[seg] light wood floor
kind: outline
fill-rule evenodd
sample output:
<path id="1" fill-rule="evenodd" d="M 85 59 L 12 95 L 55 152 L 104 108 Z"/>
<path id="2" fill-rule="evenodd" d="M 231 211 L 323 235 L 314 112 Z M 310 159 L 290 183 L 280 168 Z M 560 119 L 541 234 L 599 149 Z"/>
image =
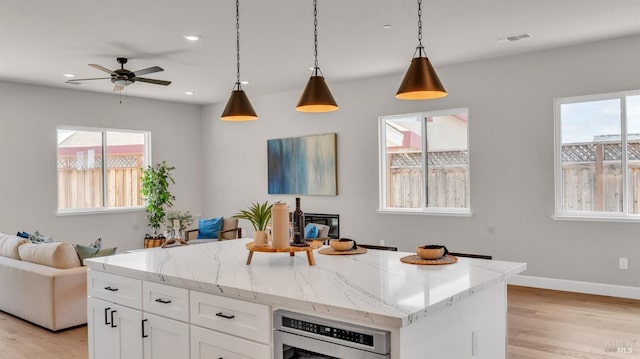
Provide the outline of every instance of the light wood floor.
<path id="1" fill-rule="evenodd" d="M 640 358 L 640 301 L 520 287 L 510 286 L 508 292 L 508 345 L 509 359 L 567 359 L 571 358 L 592 359 L 625 358 L 627 359 Z M 616 353 L 617 347 L 626 348 L 631 347 L 632 353 Z"/>
<path id="2" fill-rule="evenodd" d="M 508 292 L 508 328 L 509 338 L 508 345 L 509 359 L 605 359 L 614 358 L 633 359 L 640 358 L 640 301 L 510 286 Z M 84 326 L 54 333 L 4 313 L 0 311 L 0 359 L 87 359 L 87 328 Z M 633 352 L 628 354 L 606 351 L 630 346 Z"/>

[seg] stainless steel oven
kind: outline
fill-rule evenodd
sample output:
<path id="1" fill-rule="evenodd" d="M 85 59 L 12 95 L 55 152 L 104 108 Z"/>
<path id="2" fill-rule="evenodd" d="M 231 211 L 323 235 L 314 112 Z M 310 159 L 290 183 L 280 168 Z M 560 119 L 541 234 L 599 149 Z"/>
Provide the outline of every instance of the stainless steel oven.
<path id="1" fill-rule="evenodd" d="M 283 310 L 276 310 L 274 314 L 274 359 L 292 359 L 296 358 L 315 359 L 390 359 L 390 332 L 342 322 L 335 321 Z"/>

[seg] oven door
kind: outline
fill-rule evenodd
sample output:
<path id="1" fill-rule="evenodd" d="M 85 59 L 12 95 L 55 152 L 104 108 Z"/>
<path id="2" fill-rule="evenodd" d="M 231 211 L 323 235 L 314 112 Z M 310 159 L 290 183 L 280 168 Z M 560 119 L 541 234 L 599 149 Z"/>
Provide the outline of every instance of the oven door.
<path id="1" fill-rule="evenodd" d="M 345 346 L 286 332 L 274 330 L 274 359 L 293 359 L 297 358 L 314 359 L 389 359 L 390 355 L 384 355 Z"/>

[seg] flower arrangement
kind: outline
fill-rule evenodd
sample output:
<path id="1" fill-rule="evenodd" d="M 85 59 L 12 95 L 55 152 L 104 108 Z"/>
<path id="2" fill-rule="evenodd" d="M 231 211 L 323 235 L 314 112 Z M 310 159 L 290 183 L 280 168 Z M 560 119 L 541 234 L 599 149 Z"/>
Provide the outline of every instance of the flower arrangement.
<path id="1" fill-rule="evenodd" d="M 167 228 L 172 229 L 175 233 L 180 233 L 190 226 L 193 222 L 194 217 L 188 211 L 184 212 L 176 211 L 169 211 L 166 215 L 165 219 L 167 224 Z M 176 224 L 179 226 L 176 229 Z"/>

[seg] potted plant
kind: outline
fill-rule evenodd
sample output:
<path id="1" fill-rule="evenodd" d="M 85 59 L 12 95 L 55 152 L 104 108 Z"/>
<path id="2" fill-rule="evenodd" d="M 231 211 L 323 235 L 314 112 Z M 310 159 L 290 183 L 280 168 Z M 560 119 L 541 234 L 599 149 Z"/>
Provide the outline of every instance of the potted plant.
<path id="1" fill-rule="evenodd" d="M 182 238 L 182 233 L 183 235 L 185 229 L 191 225 L 193 221 L 193 216 L 188 212 L 173 211 L 169 211 L 166 215 L 165 221 L 168 229 L 171 229 L 172 235 L 173 233 L 173 238 Z"/>
<path id="2" fill-rule="evenodd" d="M 267 244 L 267 238 L 266 229 L 268 224 L 271 219 L 272 212 L 271 214 L 272 205 L 266 201 L 263 203 L 252 203 L 248 210 L 241 210 L 233 216 L 236 218 L 248 220 L 252 225 L 254 229 L 254 244 L 258 246 L 263 246 Z"/>
<path id="3" fill-rule="evenodd" d="M 165 210 L 173 205 L 175 198 L 169 191 L 169 184 L 176 184 L 170 174 L 176 167 L 169 167 L 165 161 L 154 166 L 149 165 L 143 172 L 141 179 L 141 188 L 140 192 L 146 203 L 147 218 L 149 222 L 149 227 L 154 229 L 153 238 L 159 238 L 159 229 L 166 215 Z"/>

